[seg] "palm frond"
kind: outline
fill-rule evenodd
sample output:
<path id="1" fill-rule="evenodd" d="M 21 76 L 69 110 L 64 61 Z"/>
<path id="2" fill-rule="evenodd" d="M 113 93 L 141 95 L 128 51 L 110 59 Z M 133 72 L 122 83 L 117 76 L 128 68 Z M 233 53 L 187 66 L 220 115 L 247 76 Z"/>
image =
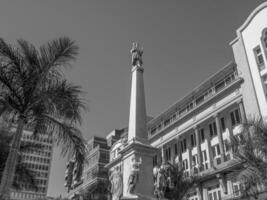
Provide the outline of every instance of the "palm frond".
<path id="1" fill-rule="evenodd" d="M 35 172 L 29 169 L 25 163 L 19 162 L 18 163 L 16 167 L 15 177 L 13 183 L 13 187 L 15 187 L 17 189 L 22 189 L 22 185 L 28 184 L 27 185 L 31 188 L 32 188 L 37 191 L 38 190 L 37 183 L 35 177 L 36 176 Z"/>
<path id="2" fill-rule="evenodd" d="M 69 65 L 69 62 L 75 59 L 78 53 L 78 46 L 74 43 L 76 42 L 72 40 L 67 37 L 61 37 L 52 41 L 47 44 L 40 47 L 40 60 L 42 65 L 45 69 L 45 73 L 53 70 L 50 69 L 53 68 L 60 66 L 60 67 L 64 66 Z"/>
<path id="3" fill-rule="evenodd" d="M 53 138 L 56 144 L 56 145 L 60 145 L 62 150 L 61 152 L 63 156 L 67 156 L 66 155 L 70 158 L 75 157 L 76 160 L 79 166 L 83 165 L 85 161 L 86 149 L 86 143 L 82 136 L 81 132 L 76 128 L 72 125 L 63 121 L 64 122 L 61 122 L 48 115 L 41 115 L 43 116 L 39 116 L 39 120 L 40 120 L 44 121 L 41 123 L 45 123 L 47 128 L 46 131 L 47 131 L 53 134 Z"/>
<path id="4" fill-rule="evenodd" d="M 61 118 L 65 120 L 69 120 L 72 124 L 72 122 L 77 123 L 81 123 L 82 120 L 81 115 L 81 111 L 86 109 L 86 106 L 84 102 L 80 97 L 82 93 L 80 87 L 66 82 L 68 81 L 64 80 L 62 81 L 58 81 L 54 84 L 52 84 L 47 88 L 45 88 L 45 90 L 40 91 L 39 100 L 40 100 L 46 105 L 44 105 L 50 114 L 57 118 Z"/>
<path id="5" fill-rule="evenodd" d="M 26 64 L 27 68 L 40 68 L 39 57 L 39 53 L 37 49 L 31 44 L 27 41 L 22 39 L 20 39 L 16 42 L 18 42 L 20 49 L 24 59 L 24 61 Z"/>
<path id="6" fill-rule="evenodd" d="M 1 60 L 5 62 L 6 63 L 10 63 L 10 61 L 13 65 L 14 66 L 20 66 L 23 61 L 23 59 L 18 49 L 13 47 L 13 46 L 5 42 L 4 39 L 0 38 L 0 55 L 3 60 Z M 20 68 L 17 68 L 17 70 L 20 70 Z"/>

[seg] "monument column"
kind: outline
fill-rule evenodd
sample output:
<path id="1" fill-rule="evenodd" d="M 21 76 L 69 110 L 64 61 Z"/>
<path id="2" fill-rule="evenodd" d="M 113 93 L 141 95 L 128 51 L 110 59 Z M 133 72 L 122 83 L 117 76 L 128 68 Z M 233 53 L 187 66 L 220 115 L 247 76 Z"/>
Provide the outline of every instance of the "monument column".
<path id="1" fill-rule="evenodd" d="M 143 70 L 142 63 L 143 65 L 142 58 L 143 50 L 139 47 L 138 43 L 133 43 L 133 46 L 131 50 L 132 58 L 132 67 L 131 71 L 132 73 L 131 88 L 130 107 L 129 119 L 128 132 L 128 140 L 126 145 L 121 151 L 121 157 L 123 168 L 123 193 L 121 199 L 144 199 L 153 198 L 153 156 L 157 154 L 157 149 L 149 145 L 148 138 L 147 128 L 146 123 L 146 111 L 145 98 L 143 76 L 144 68 Z"/>

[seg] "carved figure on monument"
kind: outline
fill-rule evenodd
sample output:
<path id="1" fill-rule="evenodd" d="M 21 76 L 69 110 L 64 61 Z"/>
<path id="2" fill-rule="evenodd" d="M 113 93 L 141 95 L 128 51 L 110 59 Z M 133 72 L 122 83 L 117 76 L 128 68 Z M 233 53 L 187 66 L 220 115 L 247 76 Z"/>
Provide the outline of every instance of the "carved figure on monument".
<path id="1" fill-rule="evenodd" d="M 131 50 L 132 58 L 132 66 L 140 66 L 138 67 L 142 66 L 143 62 L 142 59 L 143 49 L 140 48 L 138 43 L 136 42 L 134 42 Z"/>
<path id="2" fill-rule="evenodd" d="M 161 167 L 156 170 L 156 169 L 154 170 L 155 174 L 156 175 L 154 181 L 155 179 L 154 188 L 155 188 L 154 191 L 154 195 L 159 199 L 160 199 L 164 198 L 165 190 L 166 192 L 167 183 L 167 179 L 165 175 L 165 171 L 162 165 Z"/>
<path id="3" fill-rule="evenodd" d="M 131 161 L 131 170 L 128 180 L 128 190 L 127 190 L 129 194 L 134 194 L 135 188 L 139 180 L 139 176 L 140 166 L 142 162 L 142 160 L 140 156 L 139 161 L 137 160 L 136 156 L 134 156 Z"/>
<path id="4" fill-rule="evenodd" d="M 119 167 L 116 167 L 111 173 L 110 177 L 109 178 L 111 184 L 111 188 L 112 200 L 119 200 L 122 194 L 123 189 L 122 186 L 123 188 L 122 181 L 123 183 L 122 175 L 119 169 Z"/>

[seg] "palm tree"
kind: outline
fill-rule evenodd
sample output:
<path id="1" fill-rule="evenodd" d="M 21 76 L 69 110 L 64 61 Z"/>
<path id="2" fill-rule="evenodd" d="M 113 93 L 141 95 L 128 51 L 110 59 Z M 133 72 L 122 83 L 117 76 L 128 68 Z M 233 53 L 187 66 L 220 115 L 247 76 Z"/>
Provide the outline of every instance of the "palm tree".
<path id="1" fill-rule="evenodd" d="M 261 186 L 266 186 L 267 182 L 267 126 L 266 122 L 261 119 L 251 119 L 246 122 L 242 124 L 242 130 L 240 135 L 236 136 L 231 139 L 231 144 L 233 151 L 234 158 L 242 164 L 241 168 L 236 170 L 237 174 L 237 179 L 242 181 L 243 188 L 241 192 L 244 197 L 252 196 L 257 199 Z"/>
<path id="2" fill-rule="evenodd" d="M 185 171 L 181 164 L 176 164 L 166 163 L 160 166 L 160 168 L 156 168 L 154 176 L 155 176 L 155 196 L 160 200 L 160 199 L 181 200 L 186 197 L 186 196 L 190 190 L 191 189 L 197 186 L 198 182 L 198 176 L 196 175 L 190 176 L 186 176 Z M 161 175 L 163 175 L 163 179 L 160 178 Z"/>
<path id="3" fill-rule="evenodd" d="M 5 114 L 11 117 L 16 125 L 16 130 L 13 137 L 10 150 L 1 181 L 0 190 L 0 194 L 3 199 L 9 199 L 9 190 L 14 178 L 14 175 L 22 133 L 25 126 L 33 127 L 33 134 L 47 134 L 52 133 L 56 144 L 61 144 L 63 157 L 67 154 L 71 156 L 75 155 L 81 165 L 84 159 L 85 148 L 85 144 L 80 131 L 75 126 L 81 122 L 81 110 L 85 108 L 85 105 L 80 97 L 81 93 L 80 87 L 70 83 L 64 78 L 63 69 L 73 61 L 78 53 L 78 48 L 74 41 L 66 37 L 61 37 L 41 46 L 37 49 L 34 45 L 24 40 L 18 40 L 16 47 L 11 45 L 0 39 L 0 111 L 0 115 Z"/>

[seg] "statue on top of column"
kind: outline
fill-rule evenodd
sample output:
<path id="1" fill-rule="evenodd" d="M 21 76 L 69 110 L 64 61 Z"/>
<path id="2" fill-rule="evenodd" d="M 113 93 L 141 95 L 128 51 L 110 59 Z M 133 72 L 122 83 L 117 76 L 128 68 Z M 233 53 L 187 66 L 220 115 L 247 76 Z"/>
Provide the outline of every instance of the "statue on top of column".
<path id="1" fill-rule="evenodd" d="M 142 58 L 143 50 L 144 49 L 139 47 L 139 43 L 135 42 L 134 42 L 131 50 L 132 58 L 132 66 L 137 66 L 141 67 L 143 63 Z"/>

